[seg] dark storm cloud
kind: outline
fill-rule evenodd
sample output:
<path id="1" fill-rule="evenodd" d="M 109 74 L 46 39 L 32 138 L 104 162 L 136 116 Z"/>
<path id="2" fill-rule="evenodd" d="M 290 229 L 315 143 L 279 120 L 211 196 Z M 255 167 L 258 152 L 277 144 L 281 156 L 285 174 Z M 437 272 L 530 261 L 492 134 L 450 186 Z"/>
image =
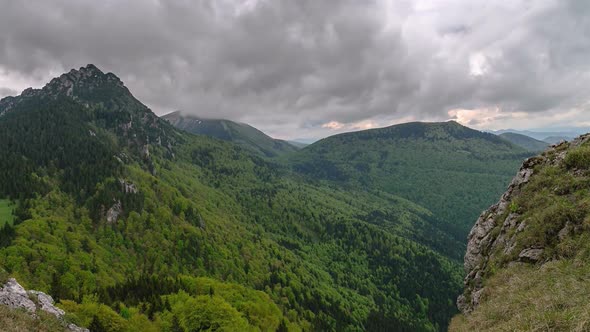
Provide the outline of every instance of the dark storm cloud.
<path id="1" fill-rule="evenodd" d="M 71 68 L 93 63 L 120 76 L 135 95 L 159 113 L 178 109 L 204 116 L 229 118 L 251 123 L 273 134 L 286 137 L 322 136 L 341 130 L 358 129 L 405 120 L 446 120 L 453 109 L 476 110 L 472 112 L 453 112 L 454 116 L 466 123 L 488 125 L 514 119 L 510 114 L 556 113 L 585 105 L 588 101 L 590 35 L 589 6 L 583 1 L 562 1 L 552 0 L 497 2 L 460 0 L 388 1 L 289 1 L 285 0 L 251 1 L 210 0 L 194 1 L 22 1 L 8 0 L 3 2 L 0 18 L 0 86 L 13 90 L 23 88 L 23 82 L 37 84 Z M 492 116 L 492 120 L 473 119 L 481 112 Z M 0 90 L 0 96 L 13 91 Z"/>

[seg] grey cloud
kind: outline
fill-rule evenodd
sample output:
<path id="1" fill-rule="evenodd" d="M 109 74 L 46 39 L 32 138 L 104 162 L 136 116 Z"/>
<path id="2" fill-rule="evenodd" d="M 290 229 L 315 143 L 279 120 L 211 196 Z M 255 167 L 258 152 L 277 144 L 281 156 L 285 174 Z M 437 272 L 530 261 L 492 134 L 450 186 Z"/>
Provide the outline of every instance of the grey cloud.
<path id="1" fill-rule="evenodd" d="M 522 0 L 492 3 L 482 1 L 456 0 L 410 2 L 382 0 L 364 1 L 347 0 L 331 1 L 249 0 L 154 1 L 132 0 L 123 2 L 97 1 L 26 1 L 6 0 L 0 13 L 0 72 L 32 83 L 89 62 L 117 74 L 137 97 L 159 113 L 179 109 L 203 116 L 222 117 L 251 123 L 272 134 L 285 137 L 323 136 L 336 132 L 320 126 L 331 121 L 350 124 L 369 119 L 383 126 L 401 119 L 446 120 L 450 109 L 498 107 L 507 112 L 558 112 L 588 103 L 590 34 L 589 5 L 584 1 L 541 0 L 533 2 Z M 485 63 L 484 73 L 480 76 L 470 75 L 470 59 L 478 53 Z"/>
<path id="2" fill-rule="evenodd" d="M 18 93 L 17 91 L 10 88 L 2 87 L 0 87 L 0 98 L 7 96 L 12 96 L 17 94 Z"/>

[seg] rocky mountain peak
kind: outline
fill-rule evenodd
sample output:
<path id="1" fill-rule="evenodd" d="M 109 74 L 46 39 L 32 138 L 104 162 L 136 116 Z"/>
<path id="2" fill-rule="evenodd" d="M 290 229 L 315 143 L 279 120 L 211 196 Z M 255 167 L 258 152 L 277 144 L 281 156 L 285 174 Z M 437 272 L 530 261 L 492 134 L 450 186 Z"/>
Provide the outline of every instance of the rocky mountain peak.
<path id="1" fill-rule="evenodd" d="M 106 74 L 92 64 L 88 64 L 88 65 L 77 70 L 73 69 L 71 71 L 53 79 L 44 87 L 40 90 L 43 92 L 52 95 L 64 94 L 70 97 L 79 97 L 79 89 L 84 88 L 91 89 L 96 88 L 102 85 L 107 84 L 124 88 L 123 82 L 115 75 L 111 73 Z"/>
<path id="2" fill-rule="evenodd" d="M 113 73 L 105 73 L 92 64 L 77 69 L 73 69 L 66 73 L 54 78 L 41 89 L 28 88 L 23 91 L 20 96 L 13 97 L 13 96 L 6 97 L 0 100 L 0 116 L 15 108 L 17 105 L 25 100 L 36 97 L 57 99 L 59 97 L 68 97 L 77 100 L 85 100 L 89 94 L 96 90 L 108 88 L 117 90 L 123 94 L 130 95 L 130 93 L 119 78 Z"/>

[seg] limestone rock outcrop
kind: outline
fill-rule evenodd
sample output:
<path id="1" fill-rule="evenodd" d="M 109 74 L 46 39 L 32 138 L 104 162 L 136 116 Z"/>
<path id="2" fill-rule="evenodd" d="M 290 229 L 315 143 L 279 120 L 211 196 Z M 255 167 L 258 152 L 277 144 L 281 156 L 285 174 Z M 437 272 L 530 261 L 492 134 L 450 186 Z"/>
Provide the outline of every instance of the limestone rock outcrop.
<path id="1" fill-rule="evenodd" d="M 64 321 L 65 312 L 54 305 L 54 301 L 52 297 L 42 292 L 33 290 L 26 291 L 14 278 L 10 278 L 0 289 L 0 304 L 15 309 L 23 309 L 34 315 L 40 310 L 53 315 L 62 322 L 67 330 L 74 332 L 89 332 L 89 330 Z"/>
<path id="2" fill-rule="evenodd" d="M 482 213 L 468 235 L 468 243 L 464 261 L 464 265 L 466 276 L 464 280 L 464 292 L 457 300 L 457 306 L 464 314 L 472 311 L 479 305 L 484 289 L 483 282 L 492 253 L 500 253 L 504 255 L 510 255 L 517 246 L 516 235 L 527 227 L 527 220 L 520 220 L 517 209 L 511 206 L 513 199 L 519 195 L 524 187 L 535 174 L 535 166 L 540 165 L 557 165 L 563 162 L 568 149 L 574 148 L 590 140 L 590 133 L 579 137 L 571 142 L 563 142 L 552 146 L 540 156 L 533 157 L 526 160 L 498 202 Z M 532 246 L 521 250 L 516 256 L 515 264 L 528 263 L 543 263 L 544 248 Z M 561 237 L 572 231 L 572 225 L 566 225 L 560 232 Z"/>

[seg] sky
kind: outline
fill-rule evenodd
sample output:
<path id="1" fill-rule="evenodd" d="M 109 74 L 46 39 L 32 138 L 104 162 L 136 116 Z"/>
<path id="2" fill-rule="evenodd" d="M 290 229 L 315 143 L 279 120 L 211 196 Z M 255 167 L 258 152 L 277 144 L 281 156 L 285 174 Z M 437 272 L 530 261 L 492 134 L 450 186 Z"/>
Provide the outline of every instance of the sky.
<path id="1" fill-rule="evenodd" d="M 54 76 L 91 63 L 120 77 L 135 96 L 159 115 L 177 110 L 207 118 L 223 118 L 249 123 L 274 137 L 287 139 L 318 138 L 341 132 L 379 127 L 410 121 L 455 121 L 480 130 L 590 126 L 590 3 L 586 0 L 373 0 L 183 0 L 101 0 L 30 0 L 1 0 L 0 10 L 0 97 L 18 94 L 27 87 L 40 88 Z"/>

